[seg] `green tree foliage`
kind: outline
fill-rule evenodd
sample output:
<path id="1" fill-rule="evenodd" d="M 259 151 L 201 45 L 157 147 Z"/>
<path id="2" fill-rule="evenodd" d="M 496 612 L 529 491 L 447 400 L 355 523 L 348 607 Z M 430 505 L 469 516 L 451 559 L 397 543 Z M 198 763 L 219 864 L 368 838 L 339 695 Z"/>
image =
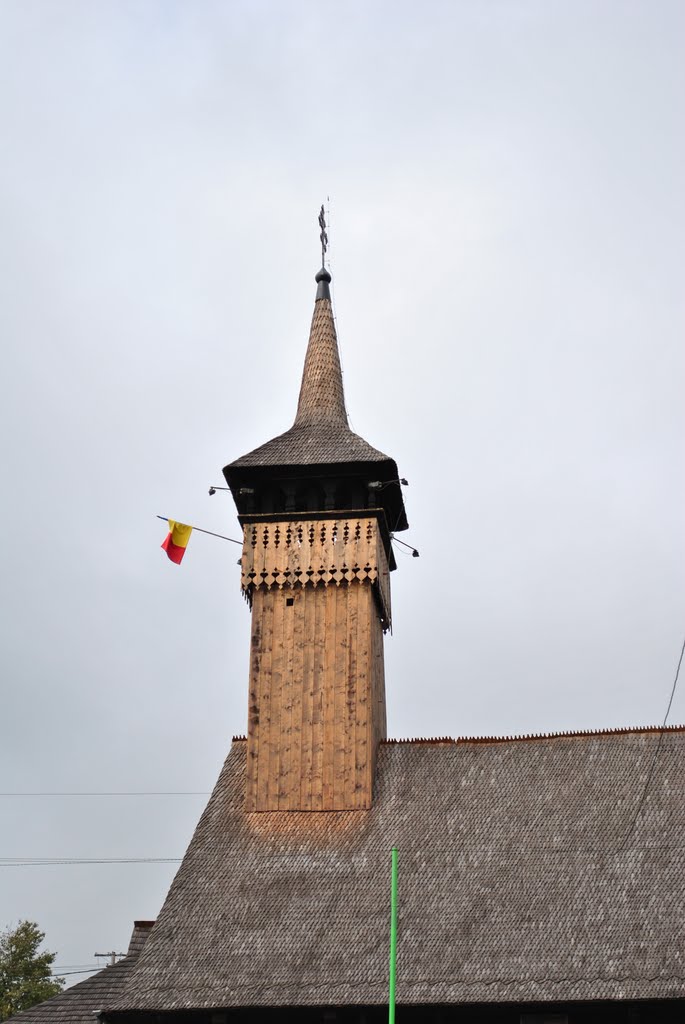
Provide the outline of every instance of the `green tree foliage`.
<path id="1" fill-rule="evenodd" d="M 15 929 L 8 928 L 0 934 L 0 1021 L 4 1021 L 16 1014 L 59 993 L 64 985 L 63 979 L 51 977 L 51 970 L 56 954 L 48 952 L 39 953 L 39 948 L 45 936 L 36 923 L 21 920 Z"/>

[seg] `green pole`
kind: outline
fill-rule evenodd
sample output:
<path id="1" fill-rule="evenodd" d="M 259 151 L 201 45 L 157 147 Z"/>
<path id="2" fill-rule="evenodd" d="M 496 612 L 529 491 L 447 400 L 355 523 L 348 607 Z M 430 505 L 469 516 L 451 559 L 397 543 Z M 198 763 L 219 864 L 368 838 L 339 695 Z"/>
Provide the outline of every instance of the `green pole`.
<path id="1" fill-rule="evenodd" d="M 389 979 L 389 1024 L 394 1024 L 395 1020 L 396 967 L 397 939 L 397 901 L 398 879 L 398 849 L 394 846 L 392 850 L 391 875 L 391 915 L 390 938 Z"/>

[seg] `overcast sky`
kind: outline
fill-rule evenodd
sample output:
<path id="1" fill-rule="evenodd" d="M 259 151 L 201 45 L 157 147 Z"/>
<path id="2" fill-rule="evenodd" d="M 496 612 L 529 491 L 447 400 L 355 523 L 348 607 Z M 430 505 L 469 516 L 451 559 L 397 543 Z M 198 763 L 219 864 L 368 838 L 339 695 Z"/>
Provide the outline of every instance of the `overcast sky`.
<path id="1" fill-rule="evenodd" d="M 238 547 L 194 533 L 181 569 L 163 557 L 160 514 L 238 537 L 235 510 L 229 495 L 207 496 L 223 465 L 291 426 L 315 293 L 318 205 L 329 205 L 334 302 L 352 427 L 398 462 L 417 560 L 400 552 L 393 580 L 394 634 L 385 644 L 391 736 L 506 734 L 658 724 L 663 717 L 685 628 L 683 437 L 685 5 L 679 0 L 439 0 L 345 3 L 203 0 L 1 0 L 0 5 L 0 330 L 2 341 L 3 478 L 1 791 L 210 791 L 234 733 L 246 731 L 249 613 L 239 593 Z M 96 951 L 125 950 L 133 919 L 156 917 L 176 865 L 4 867 L 0 864 L 0 927 L 24 917 L 38 921 L 60 966 L 88 964 Z M 204 804 L 204 796 L 0 798 L 0 857 L 181 857 Z M 685 686 L 674 701 L 671 722 L 685 721 Z"/>

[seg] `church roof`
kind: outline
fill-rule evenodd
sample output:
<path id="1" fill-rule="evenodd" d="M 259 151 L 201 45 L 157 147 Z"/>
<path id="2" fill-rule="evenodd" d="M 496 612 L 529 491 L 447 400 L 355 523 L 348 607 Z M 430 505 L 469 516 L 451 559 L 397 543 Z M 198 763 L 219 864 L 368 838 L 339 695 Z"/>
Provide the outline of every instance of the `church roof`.
<path id="1" fill-rule="evenodd" d="M 244 808 L 246 742 L 235 741 L 148 943 L 129 973 L 125 988 L 113 992 L 106 1010 L 173 1010 L 246 1006 L 379 1004 L 387 1000 L 390 869 L 390 847 L 399 848 L 398 1002 L 402 1004 L 683 998 L 685 992 L 685 804 L 681 788 L 685 730 L 669 729 L 484 741 L 476 740 L 385 743 L 380 747 L 375 805 L 369 811 L 316 813 L 282 812 L 246 814 Z M 643 804 L 641 799 L 658 744 L 658 762 Z"/>
<path id="2" fill-rule="evenodd" d="M 347 427 L 321 424 L 295 426 L 228 465 L 224 472 L 240 468 L 275 467 L 341 464 L 364 462 L 391 462 L 390 457 L 377 450 Z"/>
<path id="3" fill-rule="evenodd" d="M 99 971 L 91 977 L 72 986 L 60 994 L 10 1018 L 22 1024 L 92 1024 L 95 1020 L 94 1013 L 113 1000 L 123 987 L 129 976 L 133 965 L 144 945 L 154 922 L 136 921 L 134 927 L 126 956 L 115 964 Z"/>
<path id="4" fill-rule="evenodd" d="M 318 288 L 300 389 L 296 418 L 290 429 L 228 465 L 224 472 L 242 468 L 301 466 L 364 462 L 392 462 L 388 456 L 374 448 L 350 429 L 345 404 L 343 382 L 335 325 L 328 286 L 331 274 L 322 269 L 316 276 Z"/>

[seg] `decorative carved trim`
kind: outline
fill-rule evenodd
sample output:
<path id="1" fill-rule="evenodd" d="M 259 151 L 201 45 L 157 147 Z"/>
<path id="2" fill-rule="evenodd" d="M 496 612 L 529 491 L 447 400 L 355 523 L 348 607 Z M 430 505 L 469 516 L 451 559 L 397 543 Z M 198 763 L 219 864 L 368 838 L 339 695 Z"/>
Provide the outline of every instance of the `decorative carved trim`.
<path id="1" fill-rule="evenodd" d="M 304 586 L 308 584 L 314 586 L 346 585 L 356 581 L 369 581 L 373 586 L 378 598 L 384 629 L 389 628 L 391 620 L 389 573 L 386 555 L 376 519 L 371 517 L 349 519 L 300 520 L 245 524 L 243 528 L 244 538 L 241 566 L 241 587 L 248 601 L 253 590 Z"/>

